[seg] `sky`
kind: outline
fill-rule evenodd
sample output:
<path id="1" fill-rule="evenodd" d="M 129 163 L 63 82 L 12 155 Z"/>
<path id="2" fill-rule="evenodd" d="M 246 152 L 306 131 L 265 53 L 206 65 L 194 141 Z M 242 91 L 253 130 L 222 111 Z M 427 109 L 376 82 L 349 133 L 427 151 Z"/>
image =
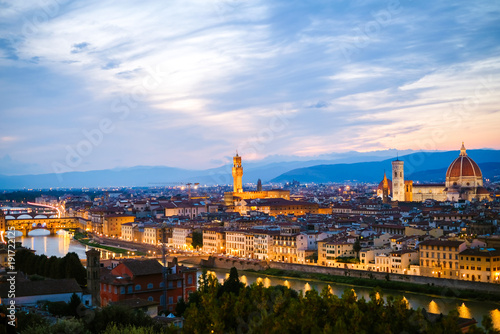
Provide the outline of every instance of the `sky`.
<path id="1" fill-rule="evenodd" d="M 12 175 L 94 170 L 142 165 L 199 169 L 217 167 L 229 161 L 236 151 L 250 162 L 272 155 L 313 156 L 335 152 L 385 150 L 459 150 L 463 140 L 468 149 L 500 147 L 500 1 L 366 1 L 222 0 L 142 1 L 0 0 L 0 174 Z"/>

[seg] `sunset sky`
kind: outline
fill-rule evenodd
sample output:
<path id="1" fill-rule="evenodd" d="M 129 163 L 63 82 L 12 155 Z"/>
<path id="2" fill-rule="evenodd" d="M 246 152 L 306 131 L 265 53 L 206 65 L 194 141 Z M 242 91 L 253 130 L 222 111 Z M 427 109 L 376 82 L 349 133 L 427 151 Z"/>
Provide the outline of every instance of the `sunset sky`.
<path id="1" fill-rule="evenodd" d="M 335 152 L 395 149 L 432 150 L 458 150 L 464 140 L 468 149 L 500 147 L 500 1 L 309 1 L 273 0 L 91 1 L 48 0 L 38 1 L 0 1 L 0 174 L 16 174 L 90 170 L 141 165 L 160 165 L 195 169 L 221 166 L 236 150 L 248 160 L 261 159 L 269 155 L 315 156 Z"/>

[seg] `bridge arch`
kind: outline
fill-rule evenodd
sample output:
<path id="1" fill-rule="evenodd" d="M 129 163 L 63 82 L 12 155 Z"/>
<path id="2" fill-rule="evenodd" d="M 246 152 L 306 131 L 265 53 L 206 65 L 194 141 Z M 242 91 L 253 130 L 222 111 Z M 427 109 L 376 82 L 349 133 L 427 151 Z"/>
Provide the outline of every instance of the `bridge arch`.
<path id="1" fill-rule="evenodd" d="M 50 230 L 46 229 L 32 229 L 34 230 L 29 230 L 25 236 L 25 237 L 32 236 L 47 236 L 51 235 Z M 36 230 L 37 234 L 33 235 L 32 231 L 33 232 L 35 232 Z M 49 232 L 47 233 L 43 233 L 43 234 L 40 232 Z"/>
<path id="2" fill-rule="evenodd" d="M 13 227 L 17 231 L 21 232 L 25 236 L 29 235 L 29 231 L 41 229 L 48 230 L 53 236 L 57 231 L 67 229 L 77 229 L 81 228 L 78 218 L 72 217 L 70 218 L 61 218 L 33 219 L 35 218 L 27 219 L 11 219 L 7 220 L 4 227 L 6 231 Z"/>

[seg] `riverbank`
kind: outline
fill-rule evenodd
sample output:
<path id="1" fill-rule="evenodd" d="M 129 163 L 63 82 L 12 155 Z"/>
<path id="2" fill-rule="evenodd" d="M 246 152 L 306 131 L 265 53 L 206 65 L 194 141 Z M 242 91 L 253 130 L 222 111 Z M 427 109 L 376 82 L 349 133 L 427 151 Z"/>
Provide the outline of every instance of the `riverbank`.
<path id="1" fill-rule="evenodd" d="M 420 284 L 405 282 L 385 280 L 360 278 L 347 276 L 340 276 L 328 274 L 315 273 L 268 268 L 264 270 L 256 270 L 248 269 L 244 271 L 277 277 L 288 278 L 313 279 L 328 283 L 338 283 L 356 286 L 387 289 L 394 290 L 401 292 L 409 292 L 429 295 L 434 296 L 484 301 L 497 302 L 500 300 L 500 290 L 498 293 L 486 292 L 464 289 L 453 289 L 427 284 Z"/>
<path id="2" fill-rule="evenodd" d="M 73 239 L 84 245 L 91 247 L 102 249 L 112 253 L 128 255 L 131 253 L 134 255 L 142 256 L 147 254 L 145 253 L 134 250 L 124 248 L 120 248 L 111 246 L 104 245 L 99 243 L 94 242 L 93 243 L 89 237 L 82 233 L 76 232 Z"/>

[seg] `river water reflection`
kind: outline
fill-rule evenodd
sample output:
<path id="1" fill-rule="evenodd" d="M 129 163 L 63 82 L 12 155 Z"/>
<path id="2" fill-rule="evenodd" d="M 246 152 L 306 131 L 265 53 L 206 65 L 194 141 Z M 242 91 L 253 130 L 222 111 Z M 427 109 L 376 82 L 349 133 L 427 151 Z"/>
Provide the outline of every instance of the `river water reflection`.
<path id="1" fill-rule="evenodd" d="M 460 317 L 467 318 L 475 318 L 480 325 L 484 314 L 490 314 L 494 323 L 495 329 L 500 329 L 500 303 L 466 300 L 436 296 L 407 292 L 403 292 L 387 289 L 383 289 L 384 299 L 387 295 L 398 296 L 403 296 L 407 301 L 410 307 L 414 309 L 420 308 L 424 308 L 431 313 L 440 313 L 447 314 L 453 310 L 458 310 Z M 269 276 L 251 272 L 240 272 L 240 281 L 248 285 L 255 283 L 261 283 L 266 287 L 278 285 L 283 285 L 295 290 L 305 292 L 312 289 L 321 292 L 325 287 L 329 288 L 332 293 L 340 297 L 345 289 L 354 289 L 358 298 L 364 297 L 367 301 L 370 299 L 369 295 L 373 288 L 362 287 L 336 283 L 329 283 L 316 280 Z M 219 270 L 217 269 L 208 272 L 216 276 L 221 283 L 229 276 L 228 270 Z M 201 271 L 197 272 L 200 276 Z"/>
<path id="2" fill-rule="evenodd" d="M 483 315 L 490 314 L 493 320 L 496 329 L 500 329 L 500 303 L 474 301 L 472 300 L 465 300 L 407 292 L 403 292 L 387 289 L 383 290 L 384 295 L 403 296 L 408 302 L 410 307 L 416 309 L 420 307 L 432 313 L 442 313 L 447 314 L 452 310 L 457 309 L 461 317 L 468 318 L 475 318 L 480 325 Z M 277 285 L 283 285 L 295 290 L 304 292 L 313 289 L 321 292 L 323 288 L 328 287 L 336 296 L 341 296 L 344 290 L 348 288 L 354 289 L 358 298 L 364 297 L 368 301 L 371 288 L 361 287 L 335 283 L 327 283 L 322 281 L 293 278 L 287 278 L 270 276 L 249 272 L 240 272 L 240 280 L 248 286 L 256 282 L 260 282 L 267 287 Z M 63 231 L 54 236 L 47 235 L 48 231 L 39 231 L 34 231 L 27 237 L 18 236 L 16 239 L 21 242 L 23 246 L 36 250 L 37 254 L 44 254 L 48 256 L 53 256 L 63 257 L 69 252 L 75 252 L 81 259 L 85 259 L 88 247 L 70 238 L 70 236 Z M 215 270 L 211 271 L 221 282 L 229 275 L 227 270 Z M 202 274 L 200 269 L 198 275 Z"/>
<path id="3" fill-rule="evenodd" d="M 36 230 L 31 232 L 28 237 L 22 236 L 17 236 L 16 241 L 20 242 L 25 247 L 35 250 L 38 255 L 44 254 L 49 257 L 51 256 L 64 257 L 69 252 L 75 252 L 81 260 L 86 258 L 85 252 L 89 249 L 88 246 L 80 244 L 78 241 L 73 240 L 67 232 L 62 230 L 58 231 L 56 235 L 49 235 L 49 231 L 45 230 Z"/>

